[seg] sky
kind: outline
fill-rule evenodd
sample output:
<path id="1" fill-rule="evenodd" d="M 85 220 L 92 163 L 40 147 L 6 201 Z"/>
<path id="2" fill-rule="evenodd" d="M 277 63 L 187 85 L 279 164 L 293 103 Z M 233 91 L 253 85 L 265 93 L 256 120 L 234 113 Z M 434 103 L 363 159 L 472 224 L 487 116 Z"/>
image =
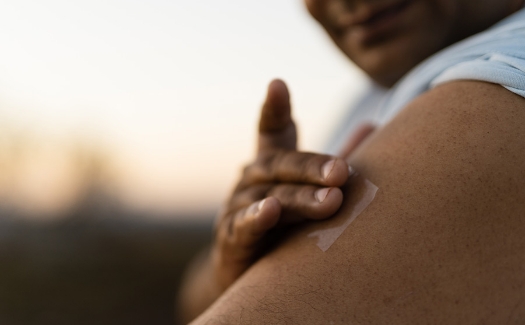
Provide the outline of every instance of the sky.
<path id="1" fill-rule="evenodd" d="M 299 126 L 301 150 L 320 150 L 345 109 L 364 87 L 364 77 L 335 47 L 317 24 L 309 16 L 301 0 L 170 0 L 74 0 L 20 0 L 14 1 L 0 0 L 0 129 L 29 134 L 37 143 L 24 162 L 0 174 L 0 196 L 4 192 L 36 209 L 55 209 L 71 200 L 77 184 L 63 150 L 72 143 L 82 143 L 103 152 L 108 161 L 112 187 L 122 201 L 138 208 L 180 212 L 219 207 L 238 177 L 240 168 L 253 157 L 258 114 L 268 83 L 277 76 L 287 82 L 291 92 L 294 118 Z"/>

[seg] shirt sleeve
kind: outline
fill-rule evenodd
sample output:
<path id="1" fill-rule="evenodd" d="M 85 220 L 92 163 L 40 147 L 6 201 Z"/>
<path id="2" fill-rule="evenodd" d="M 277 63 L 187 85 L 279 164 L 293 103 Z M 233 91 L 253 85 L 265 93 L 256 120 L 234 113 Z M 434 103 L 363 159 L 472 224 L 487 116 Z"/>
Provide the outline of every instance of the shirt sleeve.
<path id="1" fill-rule="evenodd" d="M 510 54 L 492 53 L 483 56 L 475 60 L 462 62 L 447 69 L 435 78 L 431 83 L 431 88 L 450 81 L 461 80 L 472 80 L 483 81 L 496 84 L 499 84 L 514 93 L 525 98 L 525 57 L 523 53 L 514 55 Z"/>

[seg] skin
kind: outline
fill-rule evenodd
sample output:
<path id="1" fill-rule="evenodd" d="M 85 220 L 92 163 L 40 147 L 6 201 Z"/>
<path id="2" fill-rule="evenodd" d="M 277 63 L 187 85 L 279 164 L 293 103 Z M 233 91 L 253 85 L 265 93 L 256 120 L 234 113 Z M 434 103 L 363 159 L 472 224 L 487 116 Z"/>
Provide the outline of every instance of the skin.
<path id="1" fill-rule="evenodd" d="M 244 320 L 239 323 L 258 323 L 256 315 L 265 314 L 261 310 L 267 310 L 268 304 L 261 306 L 261 302 L 269 301 L 273 304 L 281 306 L 279 310 L 284 312 L 278 314 L 281 320 L 287 319 L 303 323 L 316 323 L 335 315 L 346 321 L 340 323 L 348 323 L 351 317 L 358 318 L 359 312 L 358 306 L 362 305 L 368 308 L 376 308 L 371 304 L 355 301 L 355 296 L 349 293 L 357 290 L 374 291 L 360 286 L 369 279 L 374 282 L 375 277 L 361 277 L 356 286 L 348 287 L 349 278 L 347 258 L 348 254 L 356 254 L 361 257 L 354 261 L 356 266 L 366 258 L 372 249 L 349 240 L 342 240 L 343 250 L 332 249 L 331 258 L 319 258 L 305 242 L 305 233 L 320 226 L 316 223 L 297 227 L 298 231 L 288 237 L 286 241 L 273 252 L 252 266 L 259 256 L 258 248 L 270 243 L 271 237 L 266 236 L 266 232 L 278 223 L 308 219 L 323 219 L 330 216 L 319 212 L 331 209 L 321 210 L 312 205 L 315 199 L 314 190 L 305 190 L 310 186 L 331 185 L 319 182 L 319 178 L 294 175 L 298 163 L 309 160 L 316 161 L 314 170 L 319 171 L 321 167 L 320 162 L 325 162 L 331 158 L 315 155 L 307 156 L 293 152 L 295 140 L 295 125 L 290 124 L 289 101 L 279 100 L 279 90 L 272 94 L 272 85 L 270 88 L 268 98 L 263 110 L 261 121 L 258 157 L 253 165 L 245 170 L 244 176 L 232 197 L 229 207 L 219 220 L 217 249 L 212 249 L 212 254 L 204 258 L 200 268 L 206 275 L 197 278 L 196 282 L 207 288 L 201 292 L 217 287 L 219 282 L 219 290 L 213 289 L 213 294 L 207 294 L 207 299 L 198 298 L 207 303 L 201 305 L 201 310 L 218 297 L 227 288 L 233 284 L 223 296 L 196 323 L 206 322 L 217 323 L 221 321 L 216 315 L 232 315 L 225 323 L 233 323 L 239 317 Z M 455 128 L 449 126 L 455 125 L 449 115 L 460 107 L 465 110 L 465 114 L 480 107 L 484 107 L 486 111 L 480 110 L 480 116 L 488 115 L 495 107 L 502 108 L 504 102 L 523 107 L 523 101 L 502 88 L 480 83 L 452 83 L 452 86 L 448 85 L 432 91 L 416 101 L 418 109 L 411 103 L 400 116 L 406 116 L 407 112 L 411 112 L 406 119 L 399 118 L 386 127 L 374 133 L 373 139 L 360 146 L 357 145 L 374 131 L 373 126 L 363 126 L 343 150 L 347 154 L 352 153 L 357 148 L 357 152 L 349 162 L 356 165 L 360 173 L 374 181 L 381 189 L 383 185 L 387 189 L 396 188 L 391 192 L 383 189 L 382 195 L 387 196 L 387 201 L 381 200 L 381 195 L 373 204 L 380 205 L 378 214 L 373 214 L 371 220 L 383 220 L 383 215 L 396 215 L 396 210 L 403 206 L 403 199 L 410 197 L 412 202 L 425 202 L 425 207 L 413 203 L 403 209 L 406 213 L 405 217 L 414 213 L 419 215 L 429 215 L 425 219 L 433 220 L 439 212 L 432 210 L 433 204 L 442 208 L 442 201 L 453 202 L 451 214 L 456 217 L 451 221 L 462 220 L 466 221 L 474 219 L 472 213 L 478 210 L 471 207 L 484 206 L 494 197 L 498 197 L 500 193 L 485 191 L 484 195 L 470 194 L 467 185 L 475 186 L 464 181 L 464 188 L 457 184 L 455 192 L 447 187 L 443 175 L 424 175 L 424 170 L 435 168 L 437 161 L 444 170 L 453 170 L 462 164 L 457 162 L 457 152 L 449 155 L 443 154 L 436 157 L 423 149 L 434 141 L 436 147 L 445 148 L 442 143 L 451 144 L 450 140 L 439 136 L 451 135 L 455 146 L 458 138 L 468 134 L 474 147 L 463 148 L 462 153 L 468 153 L 471 158 L 469 170 L 474 174 L 483 172 L 476 168 L 491 160 L 487 157 L 477 159 L 473 158 L 482 155 L 473 149 L 485 148 L 486 141 L 480 132 L 486 125 L 469 121 L 468 125 L 460 125 Z M 489 0 L 481 2 L 468 0 L 413 0 L 393 26 L 389 26 L 388 31 L 365 39 L 359 35 L 368 23 L 350 24 L 343 26 L 342 22 L 354 19 L 371 8 L 386 1 L 307 0 L 307 6 L 313 16 L 318 20 L 342 51 L 377 82 L 385 86 L 390 86 L 394 83 L 419 62 L 444 47 L 472 34 L 483 30 L 520 8 L 524 2 L 520 0 Z M 434 235 L 438 244 L 442 239 L 449 243 L 455 254 L 463 244 L 470 248 L 473 243 L 468 239 L 478 238 L 477 244 L 481 238 L 489 238 L 500 245 L 496 245 L 498 254 L 510 254 L 508 260 L 508 276 L 514 276 L 523 269 L 517 257 L 508 252 L 509 247 L 500 243 L 506 243 L 503 233 L 494 233 L 491 238 L 490 228 L 477 227 L 474 234 L 469 234 L 465 240 L 456 242 L 450 240 L 451 233 L 433 234 L 431 227 L 413 221 L 414 228 L 409 231 L 425 234 L 415 239 L 423 242 Z M 478 286 L 465 291 L 458 290 L 456 297 L 458 301 L 472 299 L 465 305 L 460 305 L 462 309 L 472 312 L 463 318 L 469 321 L 486 321 L 483 311 L 492 310 L 499 320 L 506 316 L 504 308 L 501 313 L 486 304 L 496 305 L 500 302 L 488 299 L 482 303 L 473 303 L 477 295 L 489 292 L 503 295 L 505 303 L 510 303 L 512 298 L 517 298 L 516 288 L 509 288 L 506 281 L 501 288 Z M 385 258 L 391 257 L 397 254 L 408 254 L 409 258 L 405 256 L 399 269 L 417 283 L 425 270 L 420 263 L 424 256 L 409 252 L 400 247 L 393 245 Z M 437 122 L 441 117 L 446 122 L 436 128 L 447 134 L 438 134 L 435 138 L 427 137 L 428 130 L 419 134 L 426 141 L 414 142 L 411 137 L 402 137 L 419 123 L 423 127 L 436 124 L 436 120 L 416 116 L 426 109 L 430 112 L 441 112 L 444 116 L 436 115 Z M 323 306 L 316 297 L 308 298 L 309 294 L 305 292 L 305 299 L 300 301 L 315 310 L 308 313 L 308 308 L 297 305 L 297 301 L 293 302 L 289 293 L 290 288 L 311 288 L 314 284 L 304 281 L 305 277 L 315 282 L 315 292 L 320 291 L 330 298 L 330 303 Z M 359 195 L 359 181 L 355 184 L 348 184 L 345 188 L 343 206 L 335 216 L 334 222 L 348 214 L 352 206 L 352 198 Z M 420 297 L 429 305 L 420 305 L 427 309 L 432 304 L 436 310 L 450 316 L 447 322 L 457 320 L 458 310 L 455 314 L 448 312 L 446 301 L 432 298 L 436 292 L 428 292 Z M 285 191 L 264 190 L 262 196 L 251 196 L 240 205 L 236 205 L 243 193 L 259 188 L 261 179 L 265 183 L 272 183 L 274 189 L 283 185 L 289 188 Z M 516 193 L 509 193 L 513 204 L 504 206 L 512 210 L 509 216 L 509 225 L 512 230 L 519 229 L 520 224 L 516 214 L 525 211 L 524 207 L 516 204 Z M 399 323 L 417 320 L 441 319 L 435 315 L 429 318 L 408 310 L 400 319 Z M 374 236 L 367 236 L 365 230 L 357 234 L 357 238 L 381 241 L 377 238 L 390 238 L 393 234 L 377 232 L 371 232 Z M 439 184 L 443 186 L 428 192 L 413 192 L 414 182 L 420 187 L 424 184 Z M 482 97 L 488 93 L 493 95 L 478 104 L 474 98 L 467 102 L 461 101 L 466 93 Z M 368 323 L 384 323 L 386 319 L 391 320 L 392 315 L 384 313 L 377 313 L 378 317 L 389 316 L 383 319 L 364 316 Z M 449 263 L 459 256 L 450 253 L 440 255 L 443 263 Z M 370 300 L 379 299 L 389 287 L 383 284 Z M 281 197 L 277 198 L 271 196 L 266 200 L 262 210 L 258 210 L 260 199 L 279 192 Z M 472 266 L 480 261 L 465 259 L 466 269 L 477 270 Z M 498 265 L 483 265 L 486 269 L 479 269 L 487 274 L 498 268 Z M 468 198 L 469 207 L 461 206 L 462 202 L 456 202 L 461 195 Z M 376 159 L 385 154 L 390 160 L 383 165 L 377 163 Z M 233 224 L 234 236 L 221 235 L 225 229 L 231 228 Z M 373 160 L 367 153 L 374 152 L 375 146 L 382 148 Z M 457 284 L 443 283 L 443 290 L 453 290 Z M 273 163 L 279 155 L 290 158 L 297 154 L 300 159 L 277 159 L 278 164 Z M 424 167 L 419 171 L 411 164 L 412 160 L 422 161 L 419 167 Z M 400 228 L 399 224 L 389 224 L 385 225 L 378 221 L 379 227 L 389 227 Z M 491 183 L 493 189 L 503 189 L 505 184 Z M 253 230 L 258 221 L 265 220 L 264 227 Z M 479 277 L 479 283 L 489 283 L 493 279 Z M 364 251 L 348 250 L 356 245 L 360 248 L 365 247 Z M 456 182 L 459 178 L 451 172 L 447 175 Z M 344 304 L 332 303 L 332 299 L 341 298 Z M 429 271 L 427 279 L 435 279 L 436 274 Z M 338 208 L 341 201 L 333 200 L 332 206 Z M 508 131 L 518 137 L 520 129 Z M 462 276 L 473 277 L 472 271 L 467 271 Z M 291 188 L 289 184 L 302 183 L 300 187 Z M 489 210 L 495 213 L 495 207 L 502 207 L 495 203 Z M 443 268 L 442 274 L 449 274 L 452 270 Z M 499 156 L 506 161 L 499 162 L 504 164 L 509 161 L 507 156 Z M 255 317 L 247 322 L 242 317 Z M 401 279 L 397 279 L 395 284 L 404 283 Z M 477 245 L 490 251 L 491 247 Z M 332 278 L 345 279 L 340 283 Z M 446 197 L 451 193 L 456 193 L 455 197 Z M 515 172 L 509 169 L 504 172 L 511 174 Z M 307 195 L 298 195 L 298 193 L 311 193 Z M 522 242 L 516 243 L 522 249 Z M 418 135 L 418 130 L 413 130 L 414 134 Z M 413 153 L 426 153 L 419 156 Z M 431 192 L 431 198 L 425 195 Z M 337 193 L 336 188 L 330 193 Z M 363 146 L 370 149 L 359 149 Z M 437 247 L 428 250 L 433 252 Z M 372 269 L 377 265 L 370 264 Z M 269 318 L 273 313 L 265 315 Z M 376 274 L 381 273 L 376 268 Z M 234 281 L 242 275 L 239 281 Z M 323 310 L 329 312 L 324 315 Z M 476 236 L 482 234 L 486 237 Z M 413 245 L 418 245 L 416 240 Z M 464 250 L 464 254 L 470 253 Z M 346 266 L 343 269 L 337 267 Z M 488 128 L 484 131 L 490 132 Z M 239 310 L 243 311 L 240 315 Z"/>
<path id="2" fill-rule="evenodd" d="M 361 26 L 347 24 L 353 17 L 365 13 L 373 7 L 386 3 L 395 3 L 401 0 L 305 0 L 306 5 L 312 16 L 318 21 L 342 52 L 374 80 L 383 86 L 390 87 L 413 67 L 431 55 L 451 44 L 486 29 L 498 21 L 519 9 L 524 1 L 520 0 L 411 0 L 407 9 L 403 12 L 399 22 L 390 27 L 388 32 L 371 40 L 363 40 L 359 35 Z"/>
<path id="3" fill-rule="evenodd" d="M 203 253 L 195 259 L 188 269 L 179 298 L 179 309 L 184 321 L 188 322 L 200 314 L 210 305 L 256 261 L 270 246 L 275 244 L 278 233 L 306 220 L 321 220 L 332 216 L 342 204 L 343 196 L 339 187 L 345 184 L 349 176 L 349 167 L 343 159 L 327 155 L 301 152 L 296 151 L 297 134 L 295 125 L 291 117 L 291 109 L 288 91 L 283 81 L 275 80 L 269 85 L 267 97 L 261 111 L 259 130 L 257 155 L 253 163 L 245 167 L 241 178 L 224 208 L 217 216 L 214 239 L 209 251 Z M 352 150 L 367 135 L 360 131 L 349 144 L 348 150 Z"/>
<path id="4" fill-rule="evenodd" d="M 523 293 L 525 285 L 525 218 L 525 171 L 523 167 L 525 152 L 524 138 L 525 100 L 499 86 L 478 82 L 452 82 L 432 90 L 414 101 L 390 123 L 373 134 L 349 159 L 361 174 L 379 187 L 376 198 L 324 254 L 307 234 L 339 222 L 349 214 L 354 203 L 347 199 L 333 218 L 323 222 L 311 222 L 298 227 L 282 244 L 251 267 L 202 315 L 191 324 L 499 324 L 521 324 L 525 316 Z M 345 189 L 345 197 L 358 196 L 363 189 L 359 178 Z"/>

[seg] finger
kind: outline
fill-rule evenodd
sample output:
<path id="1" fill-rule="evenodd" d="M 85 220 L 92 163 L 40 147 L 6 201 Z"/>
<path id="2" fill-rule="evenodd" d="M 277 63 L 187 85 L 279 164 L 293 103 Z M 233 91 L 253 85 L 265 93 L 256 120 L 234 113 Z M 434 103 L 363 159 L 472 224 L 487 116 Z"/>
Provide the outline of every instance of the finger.
<path id="1" fill-rule="evenodd" d="M 259 124 L 258 152 L 277 148 L 295 150 L 297 139 L 296 128 L 291 116 L 290 96 L 286 85 L 283 81 L 276 79 L 269 84 L 268 89 L 267 96 L 262 108 Z"/>
<path id="2" fill-rule="evenodd" d="M 274 227 L 278 222 L 281 215 L 281 204 L 276 198 L 268 197 L 263 200 L 252 204 L 248 210 L 239 218 L 237 218 L 234 229 L 235 236 L 237 237 L 240 244 L 246 247 L 254 247 L 259 240 L 264 236 L 266 232 Z"/>
<path id="3" fill-rule="evenodd" d="M 280 205 L 279 201 L 274 198 L 268 198 L 264 200 L 256 202 L 232 215 L 222 219 L 216 232 L 217 236 L 215 245 L 212 252 L 212 259 L 221 287 L 226 288 L 238 278 L 253 262 L 257 257 L 261 250 L 268 242 L 265 238 L 266 232 L 277 224 L 281 213 Z"/>
<path id="4" fill-rule="evenodd" d="M 271 189 L 274 185 L 273 183 L 262 183 L 248 186 L 242 189 L 236 190 L 232 196 L 229 202 L 227 207 L 228 211 L 236 211 L 248 206 L 252 204 L 253 202 L 260 201 L 267 197 L 267 194 Z"/>
<path id="5" fill-rule="evenodd" d="M 263 154 L 259 155 L 255 163 L 245 168 L 243 178 L 238 188 L 242 189 L 257 183 L 273 183 L 277 182 L 300 183 L 305 183 L 326 186 L 341 186 L 345 183 L 349 176 L 349 168 L 347 164 L 343 159 L 327 155 L 292 151 L 284 151 L 280 150 L 267 154 Z"/>
<path id="6" fill-rule="evenodd" d="M 281 206 L 279 201 L 271 196 L 260 201 L 257 201 L 231 215 L 227 222 L 223 223 L 219 231 L 221 236 L 220 240 L 224 252 L 234 261 L 241 261 L 252 256 L 259 247 L 266 232 L 277 224 L 281 215 Z"/>
<path id="7" fill-rule="evenodd" d="M 343 195 L 341 190 L 336 187 L 320 187 L 308 185 L 297 185 L 286 184 L 275 186 L 268 194 L 280 201 L 282 209 L 280 223 L 287 224 L 300 222 L 306 220 L 318 220 L 327 218 L 333 215 L 339 208 L 343 201 Z"/>

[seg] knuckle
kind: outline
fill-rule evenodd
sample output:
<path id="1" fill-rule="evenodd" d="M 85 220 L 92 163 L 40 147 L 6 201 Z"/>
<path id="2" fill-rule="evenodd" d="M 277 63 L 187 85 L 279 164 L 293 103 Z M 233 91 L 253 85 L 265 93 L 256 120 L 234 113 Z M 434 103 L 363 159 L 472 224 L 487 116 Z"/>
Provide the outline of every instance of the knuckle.
<path id="1" fill-rule="evenodd" d="M 294 198 L 295 206 L 299 207 L 306 207 L 309 209 L 307 210 L 312 210 L 312 203 L 315 199 L 314 194 L 316 187 L 312 186 L 302 186 L 301 188 L 296 191 Z"/>
<path id="2" fill-rule="evenodd" d="M 300 175 L 302 175 L 304 167 L 305 153 L 294 151 L 287 151 L 285 152 L 281 152 L 275 159 L 272 167 L 275 177 L 283 180 L 292 181 L 300 181 Z"/>
<path id="3" fill-rule="evenodd" d="M 248 186 L 252 183 L 256 177 L 254 177 L 258 174 L 257 171 L 257 167 L 256 162 L 245 166 L 242 171 L 242 176 L 238 187 L 241 188 Z"/>
<path id="4" fill-rule="evenodd" d="M 254 202 L 262 199 L 267 196 L 268 191 L 272 188 L 273 184 L 260 184 L 256 185 L 252 185 L 241 190 L 231 197 L 230 202 L 230 210 L 237 210 L 248 206 Z"/>
<path id="5" fill-rule="evenodd" d="M 258 182 L 266 182 L 271 181 L 275 179 L 278 173 L 280 167 L 286 159 L 288 152 L 289 151 L 278 149 L 277 150 L 267 151 L 259 154 L 253 166 L 253 171 L 254 179 Z"/>
<path id="6" fill-rule="evenodd" d="M 264 168 L 266 172 L 272 179 L 275 178 L 280 165 L 282 165 L 283 161 L 285 161 L 286 157 L 288 153 L 286 151 L 282 150 L 278 150 L 271 155 L 270 155 L 265 159 Z"/>
<path id="7" fill-rule="evenodd" d="M 315 200 L 314 193 L 318 187 L 310 185 L 292 185 L 288 186 L 277 186 L 269 192 L 269 194 L 278 198 L 281 202 L 286 210 L 290 210 L 304 214 L 317 213 L 318 205 L 314 204 Z"/>
<path id="8" fill-rule="evenodd" d="M 293 174 L 297 181 L 304 182 L 313 182 L 318 183 L 322 163 L 327 159 L 327 155 L 322 155 L 311 153 L 297 152 L 292 161 L 290 161 L 290 172 Z"/>
<path id="9" fill-rule="evenodd" d="M 290 205 L 294 203 L 293 202 L 297 200 L 297 190 L 296 186 L 288 185 L 279 185 L 272 188 L 272 189 L 268 191 L 267 196 L 271 196 L 275 197 L 280 201 L 286 205 Z"/>
<path id="10" fill-rule="evenodd" d="M 319 156 L 315 155 L 309 155 L 305 157 L 301 165 L 301 178 L 304 180 L 310 179 L 312 176 L 317 177 L 317 172 L 315 172 L 313 176 L 311 171 L 316 171 L 320 169 L 319 164 Z"/>
<path id="11" fill-rule="evenodd" d="M 279 154 L 278 152 L 271 152 L 267 151 L 259 154 L 254 162 L 245 167 L 243 171 L 243 176 L 242 183 L 247 184 L 251 184 L 265 182 L 271 179 L 273 174 L 272 171 Z"/>

